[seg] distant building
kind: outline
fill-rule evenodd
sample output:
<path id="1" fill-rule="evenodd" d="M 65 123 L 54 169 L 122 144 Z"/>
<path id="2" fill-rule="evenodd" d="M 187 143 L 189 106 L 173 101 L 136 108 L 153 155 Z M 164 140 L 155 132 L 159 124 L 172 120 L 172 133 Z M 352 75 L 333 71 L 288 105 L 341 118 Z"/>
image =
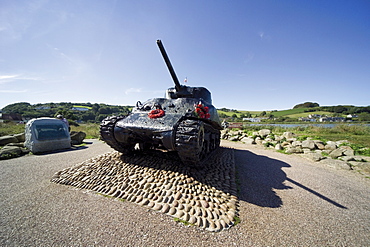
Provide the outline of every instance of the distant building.
<path id="1" fill-rule="evenodd" d="M 243 123 L 229 123 L 228 127 L 229 129 L 238 128 L 242 129 L 243 127 Z"/>
<path id="2" fill-rule="evenodd" d="M 345 118 L 341 117 L 321 117 L 319 120 L 319 122 L 344 122 L 345 120 Z"/>
<path id="3" fill-rule="evenodd" d="M 316 122 L 316 119 L 308 117 L 301 117 L 297 119 L 300 121 L 309 122 Z"/>
<path id="4" fill-rule="evenodd" d="M 320 118 L 323 116 L 319 114 L 310 114 L 309 113 L 308 118 Z"/>
<path id="5" fill-rule="evenodd" d="M 74 106 L 70 109 L 72 110 L 79 111 L 87 111 L 91 109 L 91 107 L 78 106 Z"/>
<path id="6" fill-rule="evenodd" d="M 268 119 L 266 118 L 244 118 L 241 120 L 245 121 L 256 122 L 261 122 L 262 119 Z"/>

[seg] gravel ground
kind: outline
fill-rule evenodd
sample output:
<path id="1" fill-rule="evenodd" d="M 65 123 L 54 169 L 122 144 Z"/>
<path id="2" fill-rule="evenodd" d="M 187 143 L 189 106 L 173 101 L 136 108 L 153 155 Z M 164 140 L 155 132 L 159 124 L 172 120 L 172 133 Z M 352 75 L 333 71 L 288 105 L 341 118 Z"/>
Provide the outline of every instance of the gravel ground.
<path id="1" fill-rule="evenodd" d="M 206 231 L 193 226 L 188 226 L 175 222 L 172 217 L 137 205 L 127 201 L 123 202 L 72 187 L 49 182 L 51 177 L 59 171 L 101 154 L 112 151 L 107 145 L 96 140 L 86 140 L 90 142 L 84 147 L 70 151 L 39 155 L 31 155 L 9 160 L 0 160 L 0 194 L 2 199 L 0 203 L 0 246 L 214 246 L 218 245 L 231 246 L 370 246 L 370 179 L 350 171 L 337 170 L 316 164 L 295 155 L 286 155 L 259 147 L 229 142 L 222 142 L 222 146 L 234 148 L 239 191 L 239 215 L 241 222 L 227 230 L 216 233 Z"/>

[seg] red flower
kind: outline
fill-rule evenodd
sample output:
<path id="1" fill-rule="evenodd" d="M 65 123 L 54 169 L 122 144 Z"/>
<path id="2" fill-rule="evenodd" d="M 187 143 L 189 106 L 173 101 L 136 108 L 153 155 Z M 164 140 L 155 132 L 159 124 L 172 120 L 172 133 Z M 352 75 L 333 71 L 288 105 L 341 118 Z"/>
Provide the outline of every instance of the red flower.
<path id="1" fill-rule="evenodd" d="M 199 105 L 195 105 L 195 111 L 199 118 L 203 118 L 208 119 L 211 117 L 209 113 L 208 114 L 209 110 L 209 107 L 205 106 L 201 104 L 197 104 Z"/>

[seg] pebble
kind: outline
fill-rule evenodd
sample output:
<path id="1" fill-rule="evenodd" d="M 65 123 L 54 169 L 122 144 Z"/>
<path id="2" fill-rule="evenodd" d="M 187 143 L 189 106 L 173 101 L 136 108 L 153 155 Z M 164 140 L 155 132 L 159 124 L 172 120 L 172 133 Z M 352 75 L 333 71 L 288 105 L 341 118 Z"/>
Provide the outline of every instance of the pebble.
<path id="1" fill-rule="evenodd" d="M 178 162 L 154 156 L 124 156 L 116 151 L 104 154 L 71 167 L 59 171 L 52 176 L 51 182 L 72 186 L 82 189 L 86 189 L 126 200 L 139 205 L 183 220 L 191 224 L 212 232 L 216 232 L 227 229 L 234 224 L 234 219 L 238 212 L 238 198 L 233 194 L 236 190 L 234 161 L 232 149 L 220 148 L 204 165 L 202 169 L 189 168 Z"/>

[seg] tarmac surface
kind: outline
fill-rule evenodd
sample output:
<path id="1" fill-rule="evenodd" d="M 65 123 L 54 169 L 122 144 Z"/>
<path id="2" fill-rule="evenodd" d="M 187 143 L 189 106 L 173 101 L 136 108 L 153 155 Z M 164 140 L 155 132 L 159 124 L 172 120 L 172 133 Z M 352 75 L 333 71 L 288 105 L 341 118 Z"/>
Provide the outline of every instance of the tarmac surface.
<path id="1" fill-rule="evenodd" d="M 336 170 L 293 155 L 287 155 L 255 146 L 223 141 L 222 146 L 234 148 L 239 204 L 239 217 L 241 222 L 227 230 L 216 233 L 203 230 L 194 226 L 186 226 L 169 216 L 138 205 L 134 203 L 107 198 L 89 191 L 59 184 L 51 183 L 50 180 L 56 172 L 75 165 L 97 156 L 113 150 L 99 140 L 85 140 L 87 145 L 71 150 L 40 155 L 29 155 L 13 159 L 0 161 L 0 246 L 220 246 L 370 246 L 370 179 L 352 171 Z"/>

